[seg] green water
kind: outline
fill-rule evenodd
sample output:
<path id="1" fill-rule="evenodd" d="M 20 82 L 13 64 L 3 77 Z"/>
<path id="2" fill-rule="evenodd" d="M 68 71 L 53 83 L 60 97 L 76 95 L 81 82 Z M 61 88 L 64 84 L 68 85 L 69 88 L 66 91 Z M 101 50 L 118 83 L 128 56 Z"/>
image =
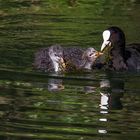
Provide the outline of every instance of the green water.
<path id="1" fill-rule="evenodd" d="M 115 25 L 120 27 L 125 31 L 127 43 L 140 42 L 139 38 L 140 24 L 140 2 L 136 0 L 113 1 L 109 0 L 76 0 L 0 0 L 0 139 L 5 140 L 31 140 L 35 139 L 48 140 L 123 140 L 139 140 L 140 126 L 140 113 L 139 109 L 140 97 L 140 74 L 135 72 L 109 72 L 101 70 L 95 70 L 85 73 L 71 73 L 58 75 L 54 73 L 49 74 L 36 72 L 33 68 L 34 53 L 39 49 L 43 47 L 47 47 L 53 44 L 59 43 L 64 47 L 74 46 L 87 47 L 92 46 L 99 50 L 102 42 L 102 31 L 109 26 Z M 101 85 L 107 85 L 104 89 Z"/>

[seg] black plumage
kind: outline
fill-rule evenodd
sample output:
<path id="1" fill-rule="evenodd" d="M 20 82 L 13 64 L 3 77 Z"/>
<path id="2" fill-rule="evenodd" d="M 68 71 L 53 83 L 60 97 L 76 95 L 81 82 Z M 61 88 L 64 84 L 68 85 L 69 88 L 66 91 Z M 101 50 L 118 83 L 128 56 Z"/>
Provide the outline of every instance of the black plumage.
<path id="1" fill-rule="evenodd" d="M 126 45 L 125 39 L 125 35 L 123 31 L 118 27 L 111 27 L 107 29 L 103 32 L 103 38 L 104 40 L 101 49 L 102 52 L 106 52 L 107 51 L 109 55 L 107 61 L 106 65 L 107 65 L 109 69 L 120 70 L 140 70 L 140 44 L 133 43 L 133 44 Z"/>

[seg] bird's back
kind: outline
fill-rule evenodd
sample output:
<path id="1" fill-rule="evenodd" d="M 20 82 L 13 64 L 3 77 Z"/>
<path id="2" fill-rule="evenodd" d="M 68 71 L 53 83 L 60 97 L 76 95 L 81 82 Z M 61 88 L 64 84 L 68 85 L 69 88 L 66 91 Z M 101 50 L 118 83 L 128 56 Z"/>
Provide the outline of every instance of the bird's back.
<path id="1" fill-rule="evenodd" d="M 140 44 L 133 43 L 135 44 L 131 44 L 127 45 L 125 50 L 126 50 L 125 52 L 125 56 L 126 62 L 128 66 L 128 69 L 133 70 L 133 69 L 140 70 Z"/>
<path id="2" fill-rule="evenodd" d="M 46 71 L 44 72 L 49 71 L 53 71 L 53 69 L 54 69 L 50 58 L 48 53 L 49 49 L 50 48 L 43 48 L 41 49 L 35 53 L 34 66 L 34 68 L 40 71 Z"/>
<path id="3" fill-rule="evenodd" d="M 80 68 L 83 64 L 84 62 L 83 57 L 84 49 L 80 48 L 76 48 L 72 47 L 73 48 L 64 48 L 64 58 L 67 68 L 68 69 L 73 68 L 71 69 L 76 69 Z"/>

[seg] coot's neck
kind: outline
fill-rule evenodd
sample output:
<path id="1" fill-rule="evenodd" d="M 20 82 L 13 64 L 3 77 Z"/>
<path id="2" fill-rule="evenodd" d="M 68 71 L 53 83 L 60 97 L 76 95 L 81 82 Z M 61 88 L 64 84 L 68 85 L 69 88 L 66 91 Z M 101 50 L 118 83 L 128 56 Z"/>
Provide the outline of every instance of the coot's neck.
<path id="1" fill-rule="evenodd" d="M 111 55 L 110 53 L 111 59 L 111 63 L 112 67 L 116 70 L 123 70 L 127 69 L 127 66 L 125 60 L 125 45 L 124 47 L 125 43 L 116 43 L 118 44 L 114 44 L 113 48 L 111 50 Z"/>
<path id="2" fill-rule="evenodd" d="M 93 62 L 86 61 L 84 65 L 83 64 L 83 68 L 90 70 L 92 68 Z"/>

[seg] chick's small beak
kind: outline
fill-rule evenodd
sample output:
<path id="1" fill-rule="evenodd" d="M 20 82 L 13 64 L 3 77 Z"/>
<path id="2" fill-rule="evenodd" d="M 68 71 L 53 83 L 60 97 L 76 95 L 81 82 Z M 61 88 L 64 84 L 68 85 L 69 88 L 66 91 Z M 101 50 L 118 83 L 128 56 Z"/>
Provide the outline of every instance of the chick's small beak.
<path id="1" fill-rule="evenodd" d="M 98 50 L 95 54 L 95 55 L 97 58 L 102 55 L 104 54 L 102 52 L 98 52 Z"/>
<path id="2" fill-rule="evenodd" d="M 101 52 L 104 52 L 107 47 L 111 47 L 111 42 L 107 40 L 105 40 L 102 44 L 101 48 Z"/>

